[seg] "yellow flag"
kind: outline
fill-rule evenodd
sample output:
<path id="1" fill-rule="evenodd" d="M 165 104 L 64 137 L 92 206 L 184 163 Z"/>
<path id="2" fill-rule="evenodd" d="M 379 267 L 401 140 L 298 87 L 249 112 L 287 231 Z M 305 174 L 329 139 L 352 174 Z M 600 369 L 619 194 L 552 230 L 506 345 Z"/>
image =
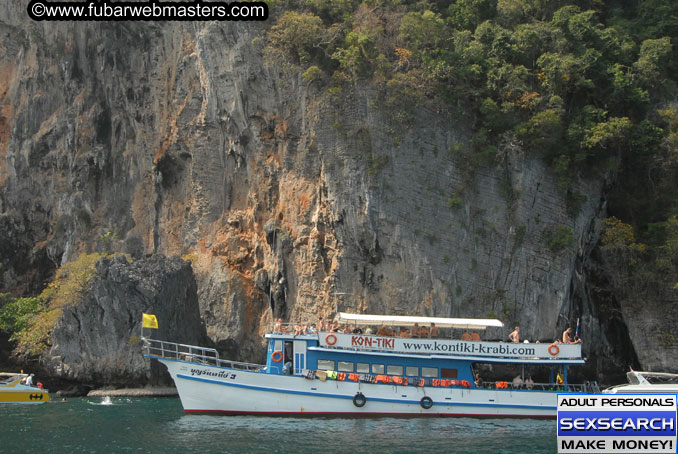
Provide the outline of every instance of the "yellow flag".
<path id="1" fill-rule="evenodd" d="M 142 327 L 145 328 L 149 328 L 158 329 L 158 324 L 156 316 L 151 314 L 147 314 L 143 313 L 142 316 Z"/>

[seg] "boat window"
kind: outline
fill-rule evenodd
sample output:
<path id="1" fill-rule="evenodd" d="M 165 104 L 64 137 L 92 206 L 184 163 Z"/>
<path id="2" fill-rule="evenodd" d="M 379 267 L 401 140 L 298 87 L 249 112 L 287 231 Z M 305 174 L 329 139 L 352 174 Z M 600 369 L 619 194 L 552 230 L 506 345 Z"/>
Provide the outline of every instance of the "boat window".
<path id="1" fill-rule="evenodd" d="M 353 372 L 354 366 L 355 365 L 351 362 L 339 361 L 338 364 L 338 371 L 347 372 Z"/>
<path id="2" fill-rule="evenodd" d="M 417 367 L 411 366 L 407 366 L 406 369 L 406 376 L 419 376 L 419 368 Z"/>
<path id="3" fill-rule="evenodd" d="M 383 374 L 384 372 L 384 365 L 382 364 L 372 364 L 372 373 L 375 374 Z"/>
<path id="4" fill-rule="evenodd" d="M 396 375 L 401 376 L 403 373 L 403 366 L 389 365 L 387 367 L 387 374 L 390 375 Z"/>
<path id="5" fill-rule="evenodd" d="M 282 351 L 283 349 L 283 344 L 282 340 L 275 340 L 274 343 L 274 351 Z"/>
<path id="6" fill-rule="evenodd" d="M 456 369 L 452 369 L 442 368 L 441 371 L 441 378 L 446 378 L 457 379 L 458 377 L 458 370 Z"/>
<path id="7" fill-rule="evenodd" d="M 356 372 L 359 373 L 369 374 L 370 368 L 368 363 L 357 363 L 356 368 Z"/>
<path id="8" fill-rule="evenodd" d="M 437 377 L 438 375 L 438 369 L 436 368 L 426 367 L 422 367 L 421 370 L 421 376 L 424 377 Z"/>
<path id="9" fill-rule="evenodd" d="M 318 370 L 335 370 L 335 365 L 334 361 L 328 360 L 318 360 Z"/>
<path id="10" fill-rule="evenodd" d="M 651 384 L 678 384 L 678 376 L 673 374 L 667 374 L 663 375 L 657 374 L 646 374 L 642 376 Z"/>

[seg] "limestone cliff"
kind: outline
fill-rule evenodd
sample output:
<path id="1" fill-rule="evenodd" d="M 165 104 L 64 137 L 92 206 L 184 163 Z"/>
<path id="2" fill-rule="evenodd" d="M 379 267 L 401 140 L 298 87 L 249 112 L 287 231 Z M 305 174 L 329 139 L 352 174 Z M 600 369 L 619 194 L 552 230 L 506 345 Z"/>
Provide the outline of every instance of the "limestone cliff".
<path id="1" fill-rule="evenodd" d="M 170 259 L 156 256 L 129 263 L 123 255 L 113 259 L 102 259 L 98 262 L 95 276 L 80 300 L 65 309 L 55 327 L 51 337 L 52 346 L 46 354 L 43 363 L 48 373 L 64 382 L 92 387 L 154 384 L 169 383 L 169 377 L 161 366 L 143 358 L 141 350 L 141 312 L 155 314 L 161 322 L 157 330 L 146 329 L 145 336 L 194 345 L 206 343 L 205 327 L 201 321 L 197 298 L 197 288 L 190 264 L 178 258 Z"/>
<path id="2" fill-rule="evenodd" d="M 499 317 L 508 324 L 520 323 L 524 338 L 551 340 L 580 317 L 593 372 L 618 372 L 633 360 L 622 322 L 602 318 L 586 287 L 585 266 L 599 235 L 598 220 L 604 213 L 602 181 L 580 181 L 580 206 L 575 207 L 545 166 L 508 139 L 502 147 L 501 159 L 489 166 L 469 166 L 455 146 L 469 138 L 463 117 L 421 109 L 408 124 L 392 124 L 379 108 L 379 92 L 371 85 L 357 85 L 331 98 L 318 86 L 264 64 L 260 41 L 265 23 L 36 23 L 27 18 L 20 0 L 0 4 L 0 252 L 0 289 L 17 293 L 36 292 L 57 266 L 89 250 L 126 251 L 136 258 L 153 253 L 189 257 L 196 275 L 200 310 L 209 337 L 224 353 L 237 359 L 261 360 L 261 329 L 273 316 L 312 321 L 340 310 L 442 316 Z M 123 287 L 124 274 L 113 266 L 106 276 Z M 59 332 L 71 330 L 76 313 L 63 317 Z M 117 291 L 101 281 L 101 296 L 113 300 Z M 506 338 L 506 330 L 487 333 L 489 338 Z M 111 347 L 90 339 L 103 353 Z"/>

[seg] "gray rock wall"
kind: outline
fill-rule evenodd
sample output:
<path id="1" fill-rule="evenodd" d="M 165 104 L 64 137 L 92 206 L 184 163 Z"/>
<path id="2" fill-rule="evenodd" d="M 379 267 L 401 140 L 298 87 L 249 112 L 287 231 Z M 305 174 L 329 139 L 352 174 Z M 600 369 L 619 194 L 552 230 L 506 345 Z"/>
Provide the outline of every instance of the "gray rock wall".
<path id="1" fill-rule="evenodd" d="M 155 384 L 167 383 L 167 377 L 161 366 L 141 356 L 141 313 L 155 314 L 158 320 L 159 330 L 144 328 L 144 335 L 151 338 L 195 345 L 206 345 L 205 327 L 202 323 L 197 298 L 197 288 L 190 264 L 178 258 L 168 258 L 157 255 L 130 263 L 122 255 L 112 259 L 101 259 L 97 265 L 96 275 L 79 301 L 65 308 L 51 336 L 52 346 L 43 359 L 43 364 L 52 375 L 68 382 L 84 384 L 92 387 Z"/>
<path id="2" fill-rule="evenodd" d="M 423 106 L 412 121 L 396 124 L 387 119 L 375 86 L 346 87 L 340 96 L 329 97 L 316 85 L 263 64 L 260 23 L 34 23 L 24 16 L 21 1 L 0 4 L 0 106 L 3 120 L 0 124 L 0 222 L 12 227 L 0 232 L 0 250 L 9 252 L 0 259 L 0 289 L 23 292 L 40 287 L 39 277 L 87 250 L 127 251 L 137 258 L 150 253 L 190 257 L 195 273 L 200 311 L 210 340 L 230 357 L 255 361 L 263 358 L 261 334 L 273 317 L 306 321 L 332 316 L 338 310 L 440 316 L 499 317 L 509 325 L 520 324 L 525 338 L 551 340 L 580 316 L 590 340 L 584 345 L 588 355 L 602 358 L 595 368 L 602 370 L 624 345 L 611 345 L 586 285 L 584 263 L 597 239 L 603 181 L 575 182 L 585 200 L 577 210 L 569 210 L 565 191 L 539 159 L 507 138 L 495 163 L 474 167 L 458 146 L 469 139 L 464 113 L 435 112 Z M 548 237 L 560 228 L 572 232 L 572 242 L 559 249 L 551 246 Z M 505 338 L 510 328 L 485 333 L 488 338 Z M 61 329 L 78 323 L 71 317 Z"/>

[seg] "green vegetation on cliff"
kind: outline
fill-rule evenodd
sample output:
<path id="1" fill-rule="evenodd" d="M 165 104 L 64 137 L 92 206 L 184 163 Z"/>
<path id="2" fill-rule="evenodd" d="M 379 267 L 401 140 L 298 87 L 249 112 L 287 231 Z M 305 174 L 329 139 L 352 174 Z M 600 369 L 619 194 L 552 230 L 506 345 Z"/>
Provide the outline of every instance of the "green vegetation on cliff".
<path id="1" fill-rule="evenodd" d="M 576 186 L 579 177 L 605 179 L 615 174 L 617 183 L 609 191 L 609 212 L 626 223 L 638 239 L 630 254 L 621 254 L 633 278 L 651 275 L 673 288 L 678 267 L 678 250 L 675 239 L 678 199 L 678 107 L 673 101 L 678 84 L 678 14 L 673 0 L 647 0 L 642 2 L 593 0 L 368 0 L 362 1 L 276 0 L 271 10 L 281 11 L 268 31 L 265 52 L 270 61 L 302 74 L 306 83 L 320 83 L 334 97 L 355 83 L 372 83 L 381 90 L 380 105 L 394 126 L 406 127 L 417 107 L 435 106 L 437 111 L 468 120 L 471 133 L 461 148 L 461 164 L 472 167 L 496 162 L 496 154 L 504 144 L 516 144 L 546 162 L 558 180 L 575 215 L 583 197 Z M 550 234 L 548 247 L 556 252 L 568 246 L 572 240 L 564 229 Z M 616 240 L 614 249 L 606 242 L 607 253 L 632 248 Z M 620 228 L 612 221 L 607 232 Z"/>
<path id="2" fill-rule="evenodd" d="M 0 330 L 10 334 L 10 341 L 16 341 L 16 353 L 22 355 L 37 356 L 44 352 L 49 346 L 49 337 L 64 308 L 77 302 L 96 272 L 96 264 L 103 255 L 95 253 L 83 255 L 59 268 L 54 279 L 38 297 L 24 298 L 14 298 L 9 295 L 0 295 Z"/>

